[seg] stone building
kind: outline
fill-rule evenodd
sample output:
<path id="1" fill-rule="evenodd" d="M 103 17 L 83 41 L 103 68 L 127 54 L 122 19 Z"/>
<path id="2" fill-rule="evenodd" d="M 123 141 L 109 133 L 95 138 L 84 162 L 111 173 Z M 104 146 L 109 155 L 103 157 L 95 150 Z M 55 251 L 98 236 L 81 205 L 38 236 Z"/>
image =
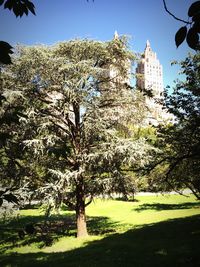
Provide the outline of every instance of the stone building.
<path id="1" fill-rule="evenodd" d="M 148 114 L 145 123 L 146 124 L 158 125 L 160 123 L 169 122 L 173 122 L 173 116 L 167 112 L 163 105 L 164 90 L 163 81 L 163 73 L 162 66 L 159 61 L 155 52 L 151 49 L 150 42 L 147 40 L 146 46 L 143 54 L 142 55 L 141 59 L 138 64 L 136 69 L 136 73 L 137 77 L 136 84 L 141 90 L 149 91 L 154 95 L 151 97 L 145 95 L 145 102 L 148 109 Z"/>

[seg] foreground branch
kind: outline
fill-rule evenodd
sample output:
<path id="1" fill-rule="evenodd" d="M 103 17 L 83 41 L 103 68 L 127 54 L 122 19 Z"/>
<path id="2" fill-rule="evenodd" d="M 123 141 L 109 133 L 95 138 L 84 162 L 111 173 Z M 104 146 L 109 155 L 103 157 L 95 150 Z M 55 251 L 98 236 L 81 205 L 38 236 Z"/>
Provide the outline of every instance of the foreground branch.
<path id="1" fill-rule="evenodd" d="M 165 0 L 163 0 L 164 7 L 166 12 L 175 19 L 179 21 L 183 22 L 187 24 L 191 24 L 191 22 L 187 21 L 184 20 L 177 17 L 172 13 L 168 10 Z"/>

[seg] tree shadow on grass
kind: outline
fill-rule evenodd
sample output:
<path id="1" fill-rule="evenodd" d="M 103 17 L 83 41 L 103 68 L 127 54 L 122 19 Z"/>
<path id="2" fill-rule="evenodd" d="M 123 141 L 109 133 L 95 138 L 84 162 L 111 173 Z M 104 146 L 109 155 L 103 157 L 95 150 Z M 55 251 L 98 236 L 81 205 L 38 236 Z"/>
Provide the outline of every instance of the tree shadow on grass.
<path id="1" fill-rule="evenodd" d="M 38 216 L 21 216 L 12 220 L 5 224 L 1 223 L 0 228 L 0 246 L 1 244 L 0 251 L 1 253 L 8 249 L 10 249 L 35 243 L 41 248 L 45 246 L 51 246 L 58 238 L 68 234 L 69 236 L 72 230 L 73 232 L 75 227 L 74 224 L 74 215 L 54 215 L 48 218 L 42 214 Z"/>
<path id="2" fill-rule="evenodd" d="M 87 225 L 88 231 L 90 235 L 101 235 L 106 234 L 115 233 L 116 231 L 117 222 L 110 220 L 110 218 L 106 217 L 101 217 L 93 216 L 91 217 L 87 217 Z"/>
<path id="3" fill-rule="evenodd" d="M 200 239 L 200 215 L 189 217 L 162 222 L 136 229 L 130 230 L 122 234 L 113 234 L 106 237 L 101 240 L 96 241 L 86 242 L 84 247 L 65 252 L 49 253 L 36 253 L 18 254 L 2 255 L 0 262 L 1 266 L 17 266 L 21 267 L 30 266 L 49 266 L 86 267 L 134 267 L 132 266 L 141 267 L 167 267 L 172 266 L 179 267 L 195 267 L 200 266 L 199 241 Z"/>
<path id="4" fill-rule="evenodd" d="M 6 250 L 24 246 L 34 244 L 39 248 L 42 248 L 48 246 L 52 246 L 59 238 L 69 236 L 76 236 L 76 223 L 74 214 L 67 215 L 55 215 L 46 220 L 45 216 L 23 216 L 17 220 L 14 220 L 7 224 L 2 228 L 1 226 L 0 229 L 0 248 L 0 253 L 4 253 Z M 88 217 L 87 222 L 88 230 L 91 235 L 101 235 L 115 232 L 115 223 L 106 217 Z M 26 230 L 27 226 L 33 230 L 35 230 L 31 233 L 27 233 Z"/>
<path id="5" fill-rule="evenodd" d="M 136 197 L 131 197 L 127 199 L 122 197 L 118 197 L 116 198 L 112 198 L 116 201 L 120 201 L 127 202 L 138 202 L 141 201 L 135 198 Z"/>
<path id="6" fill-rule="evenodd" d="M 174 204 L 166 204 L 156 203 L 150 204 L 146 203 L 141 205 L 134 209 L 134 210 L 139 212 L 147 210 L 154 210 L 158 211 L 167 210 L 172 210 L 187 209 L 196 208 L 200 208 L 200 202 L 186 202 L 188 203 Z"/>

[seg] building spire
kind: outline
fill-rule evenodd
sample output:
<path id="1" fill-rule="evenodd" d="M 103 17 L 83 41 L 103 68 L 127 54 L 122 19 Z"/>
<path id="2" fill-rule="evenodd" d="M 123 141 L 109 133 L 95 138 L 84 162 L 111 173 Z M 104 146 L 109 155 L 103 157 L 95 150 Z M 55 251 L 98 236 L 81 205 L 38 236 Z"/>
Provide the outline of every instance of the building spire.
<path id="1" fill-rule="evenodd" d="M 151 48 L 150 45 L 150 43 L 148 39 L 146 43 L 146 48 Z"/>
<path id="2" fill-rule="evenodd" d="M 114 39 L 118 39 L 119 37 L 118 33 L 115 29 L 114 35 Z"/>

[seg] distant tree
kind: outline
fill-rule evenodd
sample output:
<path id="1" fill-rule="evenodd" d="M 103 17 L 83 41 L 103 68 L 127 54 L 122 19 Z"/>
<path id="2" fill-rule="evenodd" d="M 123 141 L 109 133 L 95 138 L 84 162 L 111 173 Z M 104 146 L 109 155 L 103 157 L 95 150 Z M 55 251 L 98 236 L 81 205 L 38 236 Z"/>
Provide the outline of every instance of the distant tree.
<path id="1" fill-rule="evenodd" d="M 24 129 L 26 138 L 23 143 L 26 147 L 26 151 L 30 153 L 42 170 L 42 179 L 36 181 L 38 188 L 37 192 L 44 201 L 48 202 L 49 207 L 57 207 L 63 203 L 76 211 L 78 237 L 87 235 L 85 208 L 93 199 L 96 195 L 109 194 L 116 192 L 126 193 L 126 183 L 130 183 L 130 178 L 123 172 L 122 165 L 138 166 L 143 165 L 149 160 L 149 153 L 151 146 L 142 138 L 133 141 L 131 138 L 123 138 L 118 135 L 120 125 L 126 127 L 127 123 L 139 123 L 142 119 L 142 113 L 143 105 L 124 80 L 127 76 L 127 67 L 134 56 L 127 49 L 125 39 L 118 38 L 106 43 L 86 40 L 78 40 L 61 43 L 53 47 L 25 47 L 20 49 L 17 56 L 12 65 L 8 66 L 5 71 L 11 77 L 7 77 L 7 90 L 19 90 L 28 103 L 25 116 L 20 116 L 21 125 Z"/>
<path id="2" fill-rule="evenodd" d="M 163 0 L 164 7 L 167 13 L 168 13 L 175 19 L 184 23 L 185 25 L 186 26 L 182 26 L 177 32 L 175 36 L 175 42 L 177 47 L 184 42 L 185 39 L 189 47 L 195 50 L 199 50 L 199 43 L 200 23 L 200 1 L 195 1 L 197 2 L 192 3 L 188 10 L 188 20 L 186 21 L 177 17 L 172 13 L 168 10 L 165 0 Z M 188 28 L 189 26 L 189 30 Z"/>
<path id="3" fill-rule="evenodd" d="M 162 153 L 153 164 L 153 172 L 158 171 L 157 179 L 153 182 L 160 184 L 164 184 L 172 189 L 179 190 L 185 188 L 189 188 L 198 199 L 200 199 L 200 175 L 199 177 L 200 169 L 200 69 L 199 65 L 200 57 L 199 51 L 197 54 L 188 56 L 184 61 L 180 62 L 182 72 L 186 77 L 185 81 L 179 81 L 176 86 L 172 95 L 168 95 L 167 104 L 169 111 L 173 113 L 177 118 L 177 122 L 173 125 L 160 129 L 159 134 L 159 147 L 162 148 Z"/>

